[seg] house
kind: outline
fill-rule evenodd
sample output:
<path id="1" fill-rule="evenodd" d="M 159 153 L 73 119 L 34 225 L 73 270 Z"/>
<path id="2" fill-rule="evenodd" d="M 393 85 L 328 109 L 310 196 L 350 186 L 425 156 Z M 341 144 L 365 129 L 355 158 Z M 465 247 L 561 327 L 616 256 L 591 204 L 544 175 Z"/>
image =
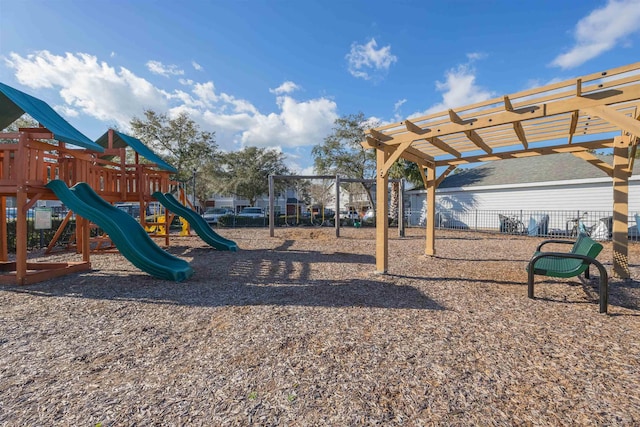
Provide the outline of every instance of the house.
<path id="1" fill-rule="evenodd" d="M 476 226 L 492 228 L 498 226 L 498 213 L 523 213 L 524 224 L 532 213 L 551 213 L 549 228 L 566 229 L 569 217 L 587 212 L 594 220 L 611 215 L 613 196 L 611 178 L 603 171 L 584 160 L 568 153 L 552 155 L 516 158 L 487 163 L 473 168 L 464 169 L 444 179 L 438 187 L 436 193 L 436 210 L 446 216 L 455 218 L 472 228 Z M 633 219 L 633 214 L 640 211 L 640 164 L 636 163 L 629 181 L 629 215 Z M 408 222 L 414 225 L 420 222 L 421 212 L 424 206 L 425 189 L 413 189 L 405 193 L 409 201 L 411 214 Z M 612 156 L 599 155 L 595 156 L 608 164 L 612 164 Z M 629 225 L 634 225 L 634 220 L 630 219 Z"/>
<path id="2" fill-rule="evenodd" d="M 295 215 L 297 209 L 299 213 L 306 212 L 308 205 L 323 205 L 327 209 L 335 210 L 335 181 L 331 181 L 327 186 L 325 193 L 324 201 L 314 199 L 313 192 L 309 193 L 308 189 L 301 189 L 291 186 L 275 194 L 274 205 L 276 212 L 287 213 L 287 215 Z M 340 210 L 351 210 L 362 213 L 371 207 L 366 194 L 360 184 L 350 182 L 341 185 L 340 192 Z M 249 206 L 249 201 L 245 199 L 240 199 L 233 196 L 228 196 L 213 194 L 206 202 L 206 207 L 214 207 L 229 208 L 233 210 L 237 213 L 243 208 Z M 268 211 L 269 205 L 269 198 L 267 194 L 257 198 L 255 202 L 255 207 L 261 207 Z M 371 192 L 375 198 L 375 185 Z"/>

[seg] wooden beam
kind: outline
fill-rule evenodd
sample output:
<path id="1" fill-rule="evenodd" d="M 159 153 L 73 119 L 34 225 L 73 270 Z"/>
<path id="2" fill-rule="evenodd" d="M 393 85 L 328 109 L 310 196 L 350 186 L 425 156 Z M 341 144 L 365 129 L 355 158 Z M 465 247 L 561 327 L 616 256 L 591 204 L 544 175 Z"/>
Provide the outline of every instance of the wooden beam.
<path id="1" fill-rule="evenodd" d="M 428 139 L 430 143 L 441 150 L 446 152 L 458 158 L 462 156 L 461 153 L 456 150 L 437 137 L 432 137 Z"/>
<path id="2" fill-rule="evenodd" d="M 483 140 L 474 130 L 463 130 L 468 139 L 472 142 L 479 148 L 490 154 L 492 150 Z M 460 125 L 468 124 L 473 126 L 473 120 L 464 121 L 459 116 L 454 110 L 450 109 L 449 108 L 448 112 L 451 122 Z"/>
<path id="3" fill-rule="evenodd" d="M 393 139 L 392 137 L 384 134 L 374 129 L 370 129 L 369 132 L 373 138 L 377 139 L 379 141 L 384 142 L 389 141 Z"/>
<path id="4" fill-rule="evenodd" d="M 528 148 L 528 143 L 525 132 L 520 121 L 514 121 L 513 124 L 513 128 L 515 133 L 525 149 Z M 504 98 L 505 110 L 510 112 L 514 110 L 513 106 L 508 96 L 505 95 Z"/>
<path id="5" fill-rule="evenodd" d="M 636 138 L 631 138 L 631 142 L 629 156 L 628 173 L 630 177 L 633 173 L 634 163 L 636 156 L 638 143 L 640 142 L 640 136 L 636 135 Z M 640 115 L 637 114 L 637 106 L 634 110 L 633 115 L 636 119 L 636 120 L 640 120 Z"/>
<path id="6" fill-rule="evenodd" d="M 404 158 L 417 164 L 422 165 L 426 167 L 427 164 L 431 164 L 435 162 L 434 158 L 424 153 L 419 150 L 409 147 L 404 150 L 400 156 Z M 391 151 L 397 148 L 394 146 L 388 146 L 369 136 L 367 136 L 365 141 L 361 142 L 361 146 L 365 149 L 382 149 L 387 146 Z"/>
<path id="7" fill-rule="evenodd" d="M 582 96 L 582 79 L 580 78 L 579 77 L 576 81 L 576 96 L 578 97 Z"/>
<path id="8" fill-rule="evenodd" d="M 630 148 L 629 152 L 629 156 L 628 171 L 630 177 L 633 173 L 634 163 L 637 152 L 638 141 L 640 141 L 640 139 L 638 138 L 633 138 Z"/>
<path id="9" fill-rule="evenodd" d="M 640 68 L 640 62 L 631 64 L 587 75 L 581 77 L 584 82 L 593 82 L 593 84 L 583 88 L 583 92 L 598 92 L 613 88 L 617 89 L 623 86 L 637 83 L 640 79 L 637 73 Z M 554 102 L 575 95 L 575 89 L 567 90 L 571 85 L 575 85 L 575 79 L 551 84 L 542 87 L 538 87 L 510 95 L 512 99 L 518 99 L 520 106 L 536 104 L 540 105 L 546 102 Z M 464 106 L 465 111 L 481 111 L 487 115 L 504 109 L 504 106 L 496 107 L 503 99 L 499 97 Z M 442 112 L 438 112 L 423 116 L 415 117 L 416 122 L 430 120 L 435 126 L 441 123 Z M 389 134 L 397 133 L 398 123 L 392 123 L 376 128 L 380 130 L 394 129 Z M 608 77 L 606 81 L 601 80 L 604 76 Z M 518 103 L 513 107 L 518 108 Z"/>
<path id="10" fill-rule="evenodd" d="M 513 111 L 514 109 L 512 104 L 508 96 L 506 94 L 503 99 L 504 99 L 505 109 L 507 111 Z"/>
<path id="11" fill-rule="evenodd" d="M 567 144 L 555 146 L 532 148 L 499 153 L 494 153 L 490 155 L 480 155 L 464 157 L 457 159 L 439 160 L 435 162 L 436 166 L 458 165 L 479 162 L 491 161 L 503 159 L 559 153 L 585 151 L 589 149 L 611 148 L 613 140 L 611 139 L 593 141 L 577 144 Z"/>
<path id="12" fill-rule="evenodd" d="M 605 162 L 599 158 L 587 151 L 581 151 L 579 152 L 572 152 L 571 154 L 586 161 L 604 172 L 610 177 L 613 177 L 613 166 Z"/>
<path id="13" fill-rule="evenodd" d="M 438 124 L 429 129 L 434 136 L 440 137 L 452 134 L 463 132 L 471 127 L 476 130 L 521 121 L 557 115 L 599 106 L 608 105 L 640 99 L 640 84 L 635 84 L 610 90 L 605 90 L 600 92 L 585 94 L 580 97 L 575 97 L 539 105 L 521 108 L 513 111 L 504 111 L 464 120 L 458 117 L 462 123 L 454 122 Z M 385 136 L 392 139 L 387 145 L 395 145 L 400 144 L 408 139 L 416 139 L 413 133 L 399 135 L 395 137 Z"/>
<path id="14" fill-rule="evenodd" d="M 360 143 L 363 148 L 366 149 L 374 149 L 381 145 L 381 143 L 372 137 L 370 136 L 365 136 L 366 139 Z"/>
<path id="15" fill-rule="evenodd" d="M 461 155 L 459 152 L 452 148 L 442 140 L 436 137 L 427 137 L 426 140 L 439 149 L 452 155 L 456 157 L 460 157 Z M 409 132 L 413 133 L 418 137 L 430 132 L 430 130 L 425 130 L 419 127 L 410 121 L 406 119 L 404 122 L 405 126 Z"/>
<path id="16" fill-rule="evenodd" d="M 570 127 L 568 138 L 568 143 L 571 144 L 572 142 L 573 136 L 576 130 L 579 117 L 579 112 L 577 111 L 572 112 Z"/>
<path id="17" fill-rule="evenodd" d="M 435 163 L 435 159 L 431 156 L 419 150 L 412 147 L 407 148 L 402 156 L 408 160 L 421 164 L 426 165 Z"/>
<path id="18" fill-rule="evenodd" d="M 421 128 L 410 121 L 406 119 L 405 118 L 404 124 L 408 131 L 413 133 L 417 135 L 422 135 L 427 133 L 431 131 L 427 129 L 426 130 Z"/>
<path id="19" fill-rule="evenodd" d="M 453 109 L 449 109 L 448 112 L 451 122 L 459 124 L 465 124 L 465 122 Z"/>
<path id="20" fill-rule="evenodd" d="M 527 149 L 528 147 L 528 143 L 525 132 L 522 126 L 521 122 L 514 122 L 513 125 L 514 130 L 518 138 L 521 142 L 524 148 Z"/>
<path id="21" fill-rule="evenodd" d="M 630 133 L 636 136 L 640 136 L 640 121 L 632 117 L 627 116 L 606 105 L 583 108 L 584 111 L 597 116 L 610 123 L 617 126 L 622 130 Z"/>
<path id="22" fill-rule="evenodd" d="M 387 175 L 390 168 L 410 146 L 412 143 L 412 141 L 408 141 L 396 147 L 394 151 L 388 158 L 383 166 L 379 167 L 379 172 L 383 177 Z"/>
<path id="23" fill-rule="evenodd" d="M 424 186 L 425 190 L 426 189 L 428 188 L 428 180 L 423 167 L 419 167 L 420 176 L 421 176 Z"/>
<path id="24" fill-rule="evenodd" d="M 488 146 L 478 134 L 473 130 L 466 130 L 464 132 L 468 139 L 470 140 L 479 148 L 490 154 L 493 152 L 492 148 Z"/>
<path id="25" fill-rule="evenodd" d="M 456 166 L 450 165 L 436 180 L 436 188 L 440 185 L 443 180 L 447 177 L 450 172 L 456 169 Z"/>

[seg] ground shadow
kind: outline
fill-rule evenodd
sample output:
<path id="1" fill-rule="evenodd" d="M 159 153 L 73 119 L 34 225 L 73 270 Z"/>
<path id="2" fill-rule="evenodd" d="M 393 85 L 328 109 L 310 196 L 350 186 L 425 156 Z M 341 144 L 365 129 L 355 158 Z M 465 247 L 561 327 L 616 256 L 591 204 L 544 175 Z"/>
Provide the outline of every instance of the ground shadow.
<path id="1" fill-rule="evenodd" d="M 102 275 L 99 270 L 55 279 L 27 286 L 2 286 L 5 291 L 25 293 L 42 297 L 70 297 L 96 299 L 141 301 L 147 303 L 204 306 L 288 305 L 334 307 L 363 307 L 397 309 L 443 310 L 443 307 L 412 286 L 398 285 L 382 278 L 378 280 L 366 277 L 337 280 L 319 279 L 313 275 L 312 266 L 318 263 L 332 263 L 338 268 L 347 268 L 350 263 L 372 271 L 376 259 L 369 255 L 342 253 L 326 253 L 288 249 L 291 245 L 285 242 L 274 250 L 245 250 L 235 253 L 214 251 L 203 248 L 172 247 L 170 252 L 183 255 L 188 252 L 194 258 L 192 263 L 195 273 L 193 277 L 181 283 L 157 280 L 144 273 L 115 276 L 111 270 Z M 216 263 L 213 277 L 208 271 L 206 264 Z"/>

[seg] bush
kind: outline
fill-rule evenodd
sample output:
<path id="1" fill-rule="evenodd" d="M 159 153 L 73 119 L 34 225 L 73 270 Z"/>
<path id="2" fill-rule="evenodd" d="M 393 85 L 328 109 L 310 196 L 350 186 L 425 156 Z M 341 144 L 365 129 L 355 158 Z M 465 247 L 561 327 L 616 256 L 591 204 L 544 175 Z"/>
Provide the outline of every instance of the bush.
<path id="1" fill-rule="evenodd" d="M 42 246 L 46 246 L 50 243 L 63 220 L 64 219 L 53 219 L 52 220 L 52 228 L 48 230 L 35 230 L 34 220 L 30 219 L 27 220 L 27 249 L 30 250 L 40 248 L 42 242 Z M 15 252 L 16 248 L 16 221 L 7 221 L 7 243 L 9 252 Z M 70 220 L 67 224 L 57 243 L 59 245 L 67 245 L 69 238 L 75 231 L 75 220 Z M 98 232 L 93 230 L 92 230 L 92 235 Z"/>

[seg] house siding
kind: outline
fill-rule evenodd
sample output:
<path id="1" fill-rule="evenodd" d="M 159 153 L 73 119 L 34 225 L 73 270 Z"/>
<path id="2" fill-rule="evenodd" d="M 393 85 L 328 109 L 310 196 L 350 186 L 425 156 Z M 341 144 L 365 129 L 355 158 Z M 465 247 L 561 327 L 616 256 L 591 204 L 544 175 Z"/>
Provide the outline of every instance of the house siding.
<path id="1" fill-rule="evenodd" d="M 458 218 L 469 216 L 469 212 L 480 211 L 499 211 L 503 212 L 534 211 L 542 213 L 555 211 L 600 213 L 610 215 L 613 209 L 613 192 L 611 179 L 599 179 L 539 183 L 478 187 L 437 189 L 436 194 L 437 210 L 450 210 L 459 213 Z M 640 212 L 640 176 L 630 177 L 629 186 L 629 215 Z M 408 191 L 411 209 L 411 219 L 414 223 L 420 215 L 425 197 L 424 190 Z M 551 223 L 551 227 L 565 227 L 562 223 L 555 224 Z"/>

